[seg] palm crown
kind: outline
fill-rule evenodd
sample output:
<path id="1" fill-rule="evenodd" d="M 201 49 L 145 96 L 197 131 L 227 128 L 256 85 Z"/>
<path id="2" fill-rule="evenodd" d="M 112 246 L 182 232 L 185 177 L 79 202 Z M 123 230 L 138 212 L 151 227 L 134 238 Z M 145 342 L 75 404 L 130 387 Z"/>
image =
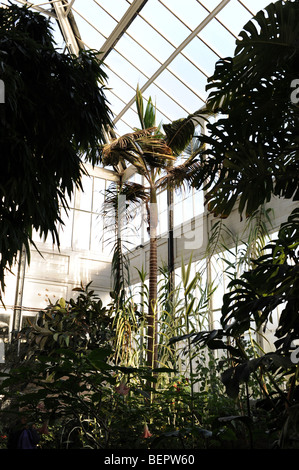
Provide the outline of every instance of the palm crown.
<path id="1" fill-rule="evenodd" d="M 194 152 L 182 162 L 178 163 L 181 154 L 194 136 L 196 126 L 200 124 L 201 114 L 198 112 L 163 126 L 164 134 L 155 123 L 155 110 L 151 99 L 149 99 L 146 108 L 143 107 L 143 99 L 137 87 L 136 102 L 141 128 L 118 138 L 103 146 L 101 154 L 103 164 L 117 166 L 121 164 L 122 169 L 127 162 L 134 167 L 135 171 L 143 177 L 144 184 L 134 183 L 127 181 L 122 181 L 123 170 L 120 170 L 120 189 L 116 195 L 124 194 L 128 202 L 139 200 L 145 203 L 147 210 L 147 223 L 150 236 L 149 290 L 148 333 L 148 352 L 147 361 L 149 366 L 155 367 L 157 363 L 157 310 L 156 306 L 157 298 L 157 224 L 158 220 L 157 199 L 158 192 L 168 189 L 179 188 L 184 184 L 192 185 L 194 174 L 199 164 L 196 158 L 196 152 Z"/>

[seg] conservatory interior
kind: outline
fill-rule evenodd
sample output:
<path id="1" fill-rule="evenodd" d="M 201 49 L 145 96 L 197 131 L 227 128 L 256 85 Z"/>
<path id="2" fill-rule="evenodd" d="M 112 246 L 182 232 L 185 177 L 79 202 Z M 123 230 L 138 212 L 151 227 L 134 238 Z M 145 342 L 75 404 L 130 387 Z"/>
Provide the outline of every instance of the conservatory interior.
<path id="1" fill-rule="evenodd" d="M 153 0 L 2 0 L 0 11 L 0 137 L 1 143 L 0 286 L 0 445 L 2 449 L 22 446 L 11 438 L 22 416 L 40 430 L 35 444 L 39 449 L 126 449 L 194 451 L 200 449 L 291 449 L 299 447 L 299 390 L 298 386 L 299 338 L 299 285 L 298 262 L 299 226 L 298 148 L 299 136 L 299 1 L 258 0 Z"/>

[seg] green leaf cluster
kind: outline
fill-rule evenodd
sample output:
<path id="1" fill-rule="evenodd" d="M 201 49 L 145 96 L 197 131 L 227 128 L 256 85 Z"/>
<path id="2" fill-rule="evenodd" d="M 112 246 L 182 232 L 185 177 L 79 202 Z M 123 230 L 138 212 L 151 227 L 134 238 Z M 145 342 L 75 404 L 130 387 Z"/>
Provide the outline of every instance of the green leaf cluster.
<path id="1" fill-rule="evenodd" d="M 208 135 L 202 139 L 206 147 L 200 154 L 201 168 L 198 173 L 195 184 L 196 188 L 203 186 L 207 189 L 207 200 L 209 209 L 216 215 L 227 217 L 236 206 L 241 214 L 251 215 L 262 204 L 270 201 L 273 195 L 290 199 L 298 200 L 298 175 L 299 111 L 298 104 L 291 99 L 293 80 L 298 79 L 299 42 L 299 5 L 297 1 L 278 1 L 269 5 L 244 26 L 236 42 L 235 56 L 221 59 L 216 64 L 215 71 L 207 87 L 210 92 L 207 103 L 207 109 L 218 114 L 216 121 L 207 125 Z"/>
<path id="2" fill-rule="evenodd" d="M 0 170 L 0 283 L 3 290 L 5 269 L 12 266 L 20 249 L 25 246 L 29 256 L 33 230 L 37 231 L 41 237 L 52 236 L 54 243 L 59 243 L 57 226 L 61 219 L 60 215 L 61 207 L 67 210 L 69 198 L 76 187 L 81 185 L 81 175 L 85 172 L 83 162 L 88 161 L 95 165 L 98 159 L 98 147 L 103 141 L 103 129 L 111 125 L 111 114 L 105 95 L 105 87 L 106 75 L 95 51 L 80 51 L 78 58 L 67 54 L 56 49 L 49 20 L 28 8 L 11 5 L 0 9 L 0 79 L 5 83 L 5 103 L 0 105 L 0 143 L 1 147 Z"/>

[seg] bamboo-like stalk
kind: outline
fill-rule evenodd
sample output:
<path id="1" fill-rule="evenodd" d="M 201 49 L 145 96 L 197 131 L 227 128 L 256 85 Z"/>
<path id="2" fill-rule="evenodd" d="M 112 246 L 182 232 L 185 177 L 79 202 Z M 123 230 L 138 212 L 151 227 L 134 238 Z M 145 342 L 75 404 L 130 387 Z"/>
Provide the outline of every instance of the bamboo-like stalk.
<path id="1" fill-rule="evenodd" d="M 150 249 L 149 272 L 149 295 L 148 318 L 148 363 L 152 368 L 156 368 L 158 359 L 157 344 L 157 328 L 158 324 L 157 311 L 157 274 L 158 270 L 157 255 L 157 224 L 158 220 L 157 207 L 157 199 L 156 190 L 154 186 L 151 187 L 150 204 L 150 222 L 149 226 L 150 236 Z"/>

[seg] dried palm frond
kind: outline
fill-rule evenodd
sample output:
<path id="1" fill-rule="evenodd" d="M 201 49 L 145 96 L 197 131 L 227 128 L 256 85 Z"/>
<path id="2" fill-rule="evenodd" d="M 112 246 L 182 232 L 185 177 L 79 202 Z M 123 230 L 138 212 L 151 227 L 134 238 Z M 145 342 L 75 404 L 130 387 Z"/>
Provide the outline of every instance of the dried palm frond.
<path id="1" fill-rule="evenodd" d="M 200 160 L 197 160 L 195 155 L 185 160 L 182 164 L 174 166 L 170 166 L 166 168 L 166 172 L 157 182 L 157 187 L 162 189 L 167 187 L 175 189 L 183 187 L 188 188 L 193 182 L 195 176 L 200 168 L 202 164 Z"/>

